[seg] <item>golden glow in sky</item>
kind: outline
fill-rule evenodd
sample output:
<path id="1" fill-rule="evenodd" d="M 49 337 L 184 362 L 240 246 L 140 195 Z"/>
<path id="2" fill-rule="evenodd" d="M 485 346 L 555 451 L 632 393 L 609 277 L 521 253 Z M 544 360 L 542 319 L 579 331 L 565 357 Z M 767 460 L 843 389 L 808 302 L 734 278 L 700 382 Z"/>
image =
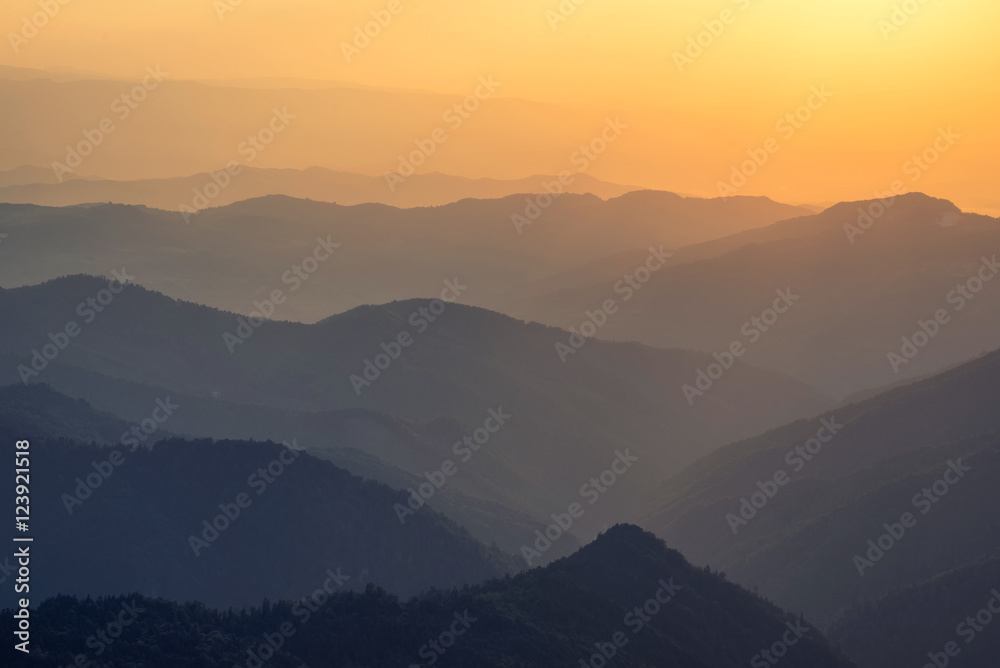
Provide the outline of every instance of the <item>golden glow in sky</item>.
<path id="1" fill-rule="evenodd" d="M 61 7 L 37 36 L 16 50 L 6 43 L 0 50 L 0 65 L 30 68 L 66 68 L 130 78 L 152 63 L 162 63 L 176 79 L 223 80 L 270 77 L 332 80 L 357 85 L 467 94 L 468 82 L 490 72 L 505 82 L 500 96 L 556 103 L 567 108 L 627 111 L 637 131 L 593 171 L 598 178 L 712 197 L 746 156 L 772 138 L 781 145 L 740 194 L 763 194 L 793 202 L 868 198 L 903 174 L 907 161 L 932 146 L 940 130 L 949 128 L 960 137 L 912 188 L 952 199 L 967 209 L 998 213 L 996 157 L 1000 152 L 996 107 L 1000 97 L 1000 3 L 983 0 L 450 0 L 65 0 L 6 0 L 0 14 L 4 34 L 20 32 L 22 19 L 48 3 Z M 808 103 L 813 86 L 825 86 L 832 94 L 791 137 L 777 127 L 781 119 Z M 356 32 L 380 17 L 383 23 L 367 44 Z M 476 176 L 490 174 L 486 163 Z M 525 165 L 524 176 L 539 170 Z"/>

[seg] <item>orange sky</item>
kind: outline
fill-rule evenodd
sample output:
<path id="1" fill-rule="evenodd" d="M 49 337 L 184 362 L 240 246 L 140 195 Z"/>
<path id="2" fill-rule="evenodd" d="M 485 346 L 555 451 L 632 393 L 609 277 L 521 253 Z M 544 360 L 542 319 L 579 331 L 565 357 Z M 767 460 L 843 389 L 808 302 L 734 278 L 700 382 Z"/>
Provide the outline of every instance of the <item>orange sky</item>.
<path id="1" fill-rule="evenodd" d="M 591 171 L 595 177 L 710 197 L 738 164 L 773 138 L 779 146 L 738 191 L 794 202 L 818 202 L 869 197 L 899 177 L 916 189 L 952 199 L 967 209 L 1000 214 L 1000 194 L 996 194 L 1000 133 L 996 119 L 1000 77 L 1000 3 L 983 0 L 585 0 L 578 6 L 571 0 L 241 0 L 70 0 L 16 53 L 9 43 L 0 49 L 0 64 L 23 67 L 65 67 L 129 77 L 153 63 L 167 64 L 174 78 L 213 79 L 296 77 L 467 94 L 468 82 L 491 72 L 505 83 L 498 95 L 554 102 L 599 113 L 608 110 L 627 111 L 633 128 Z M 348 63 L 342 48 L 365 23 L 397 1 L 399 10 L 377 36 Z M 940 129 L 949 128 L 961 137 L 914 182 L 910 157 L 932 147 Z M 810 99 L 810 87 L 825 85 L 833 94 L 790 136 L 777 122 Z M 57 0 L 7 0 L 0 12 L 4 33 L 19 32 L 22 18 Z M 707 20 L 719 35 L 702 34 L 703 52 L 679 69 L 676 54 L 705 28 Z M 888 28 L 895 11 L 899 30 Z M 475 176 L 490 174 L 487 163 Z M 575 11 L 558 14 L 561 5 Z"/>

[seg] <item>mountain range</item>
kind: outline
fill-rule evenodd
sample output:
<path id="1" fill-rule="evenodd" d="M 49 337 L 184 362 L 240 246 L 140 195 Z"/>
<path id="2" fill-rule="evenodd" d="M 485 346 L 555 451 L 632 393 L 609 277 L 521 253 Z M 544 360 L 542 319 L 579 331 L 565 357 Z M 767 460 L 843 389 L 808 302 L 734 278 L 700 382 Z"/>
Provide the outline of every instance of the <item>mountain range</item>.
<path id="1" fill-rule="evenodd" d="M 704 403 L 691 407 L 681 390 L 687 368 L 712 363 L 708 355 L 589 340 L 581 349 L 572 348 L 569 332 L 513 319 L 481 309 L 446 302 L 437 316 L 432 302 L 413 300 L 356 309 L 312 325 L 269 321 L 255 328 L 235 315 L 172 299 L 129 284 L 98 314 L 85 305 L 110 285 L 105 278 L 69 277 L 32 287 L 0 291 L 0 307 L 9 317 L 0 328 L 0 382 L 44 382 L 130 420 L 145 417 L 157 399 L 194 395 L 202 409 L 188 417 L 178 410 L 173 431 L 203 437 L 287 438 L 287 428 L 300 432 L 303 447 L 325 452 L 346 447 L 360 449 L 391 467 L 426 479 L 450 460 L 462 469 L 448 483 L 466 496 L 502 506 L 548 524 L 552 515 L 581 499 L 582 487 L 627 454 L 643 461 L 613 490 L 573 529 L 589 537 L 614 517 L 636 511 L 640 493 L 700 455 L 726 443 L 828 408 L 832 402 L 807 387 L 778 374 L 735 363 L 727 384 Z M 345 422 L 330 411 L 371 410 L 406 421 L 369 438 L 330 438 L 331 424 Z M 41 353 L 70 321 L 81 330 L 51 362 Z M 509 528 L 501 528 L 489 540 L 511 539 Z M 246 412 L 256 412 L 251 421 L 239 424 Z"/>
<path id="2" fill-rule="evenodd" d="M 182 206 L 193 208 L 217 207 L 269 195 L 278 195 L 336 203 L 345 206 L 379 203 L 402 207 L 422 207 L 441 206 L 464 199 L 494 199 L 522 193 L 537 194 L 546 192 L 545 184 L 558 182 L 558 176 L 543 175 L 507 180 L 485 178 L 472 179 L 437 173 L 415 174 L 408 178 L 404 188 L 388 183 L 385 176 L 369 176 L 313 167 L 301 170 L 242 167 L 237 174 L 224 178 L 217 172 L 207 172 L 184 177 L 170 177 L 140 180 L 122 180 L 69 176 L 58 178 L 52 169 L 26 166 L 0 173 L 0 202 L 21 203 L 58 207 L 99 203 L 138 205 L 170 211 L 184 210 Z M 570 183 L 559 185 L 565 193 L 592 194 L 603 199 L 618 197 L 637 188 L 604 182 L 585 174 L 576 174 Z M 213 198 L 204 195 L 207 186 L 211 195 L 221 180 L 225 185 Z M 192 203 L 200 195 L 202 199 Z"/>
<path id="3" fill-rule="evenodd" d="M 791 375 L 837 398 L 945 369 L 1000 346 L 1000 292 L 993 278 L 999 273 L 1000 219 L 962 212 L 949 202 L 911 193 L 888 201 L 843 202 L 815 215 L 801 216 L 675 251 L 674 263 L 653 274 L 638 298 L 624 305 L 600 332 L 603 338 L 722 353 L 736 340 L 747 345 L 744 361 Z M 608 287 L 600 267 L 589 267 L 590 285 L 543 284 L 495 308 L 518 317 L 565 327 L 579 323 L 581 311 L 599 304 Z M 777 289 L 788 289 L 800 299 L 788 314 L 767 314 Z M 621 270 L 622 260 L 608 261 L 604 276 Z M 751 323 L 763 317 L 764 327 Z"/>
<path id="4" fill-rule="evenodd" d="M 0 233 L 6 234 L 0 278 L 7 285 L 26 285 L 77 272 L 101 274 L 125 267 L 138 283 L 172 296 L 247 315 L 262 309 L 273 319 L 313 322 L 360 305 L 385 303 L 402 295 L 431 298 L 440 294 L 449 280 L 463 286 L 459 301 L 565 329 L 591 328 L 596 337 L 722 355 L 737 342 L 743 345 L 742 361 L 789 375 L 837 399 L 939 371 L 1000 346 L 993 307 L 1000 298 L 991 281 L 1000 269 L 990 248 L 1000 247 L 998 219 L 963 213 L 948 202 L 917 194 L 900 196 L 865 228 L 858 227 L 859 211 L 878 210 L 878 201 L 839 204 L 819 214 L 757 198 L 701 200 L 652 191 L 638 191 L 605 201 L 590 195 L 560 196 L 519 234 L 511 218 L 533 198 L 522 194 L 494 200 L 466 200 L 441 207 L 400 209 L 376 205 L 345 206 L 273 196 L 200 212 L 183 226 L 176 213 L 122 206 L 42 208 L 26 205 L 0 205 Z M 773 312 L 776 292 L 795 302 L 787 315 Z M 269 294 L 280 289 L 286 300 L 268 307 Z M 614 314 L 600 313 L 610 298 Z"/>
<path id="5" fill-rule="evenodd" d="M 249 315 L 275 289 L 284 289 L 289 296 L 271 318 L 313 322 L 354 307 L 405 298 L 438 296 L 445 280 L 459 279 L 469 289 L 460 296 L 463 302 L 491 308 L 512 289 L 616 255 L 641 251 L 641 256 L 627 270 L 634 272 L 655 254 L 651 267 L 671 262 L 671 249 L 724 236 L 809 212 L 763 198 L 695 199 L 664 192 L 633 192 L 605 201 L 593 195 L 566 194 L 550 200 L 547 209 L 536 204 L 540 195 L 519 194 L 492 200 L 465 200 L 438 207 L 402 209 L 376 204 L 350 206 L 273 196 L 206 210 L 186 218 L 177 212 L 118 205 L 58 208 L 0 204 L 0 232 L 8 235 L 0 250 L 0 282 L 7 287 L 37 283 L 66 274 L 87 273 L 102 275 L 125 266 L 140 284 L 170 296 Z M 620 274 L 606 286 L 597 305 L 612 296 Z"/>

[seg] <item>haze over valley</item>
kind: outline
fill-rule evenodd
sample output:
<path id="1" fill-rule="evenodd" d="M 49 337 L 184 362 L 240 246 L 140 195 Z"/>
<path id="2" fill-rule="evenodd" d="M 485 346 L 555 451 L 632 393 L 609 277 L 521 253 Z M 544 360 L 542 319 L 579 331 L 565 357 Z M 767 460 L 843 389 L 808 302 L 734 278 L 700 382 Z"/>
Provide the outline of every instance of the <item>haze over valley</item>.
<path id="1" fill-rule="evenodd" d="M 995 668 L 1000 657 L 1000 521 L 995 480 L 1000 473 L 1000 230 L 995 113 L 998 8 L 984 3 L 679 1 L 458 3 L 190 0 L 144 3 L 13 0 L 0 10 L 7 46 L 0 50 L 0 433 L 8 547 L 0 556 L 0 665 L 12 668 L 426 668 L 430 666 L 628 668 Z"/>

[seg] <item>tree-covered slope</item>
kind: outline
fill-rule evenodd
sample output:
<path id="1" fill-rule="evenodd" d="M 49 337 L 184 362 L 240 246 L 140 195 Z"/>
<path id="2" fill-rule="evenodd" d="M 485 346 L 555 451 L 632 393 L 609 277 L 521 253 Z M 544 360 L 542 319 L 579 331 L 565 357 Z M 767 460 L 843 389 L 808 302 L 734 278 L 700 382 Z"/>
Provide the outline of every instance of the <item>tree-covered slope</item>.
<path id="1" fill-rule="evenodd" d="M 459 590 L 431 592 L 404 602 L 372 587 L 363 593 L 320 594 L 312 601 L 270 604 L 240 612 L 214 612 L 197 605 L 180 605 L 135 596 L 84 602 L 65 597 L 46 601 L 35 614 L 35 646 L 33 656 L 11 658 L 11 668 L 54 668 L 81 653 L 92 659 L 100 647 L 88 649 L 85 638 L 103 628 L 120 613 L 132 620 L 118 640 L 103 649 L 100 664 L 111 667 L 143 665 L 148 668 L 254 665 L 251 653 L 281 667 L 405 668 L 416 665 L 545 668 L 558 665 L 619 665 L 637 668 L 732 668 L 766 660 L 761 652 L 774 650 L 788 668 L 847 668 L 854 665 L 834 652 L 816 629 L 716 575 L 695 568 L 653 536 L 629 525 L 618 525 L 572 556 L 517 576 Z M 2 620 L 8 626 L 12 620 L 8 612 Z"/>

